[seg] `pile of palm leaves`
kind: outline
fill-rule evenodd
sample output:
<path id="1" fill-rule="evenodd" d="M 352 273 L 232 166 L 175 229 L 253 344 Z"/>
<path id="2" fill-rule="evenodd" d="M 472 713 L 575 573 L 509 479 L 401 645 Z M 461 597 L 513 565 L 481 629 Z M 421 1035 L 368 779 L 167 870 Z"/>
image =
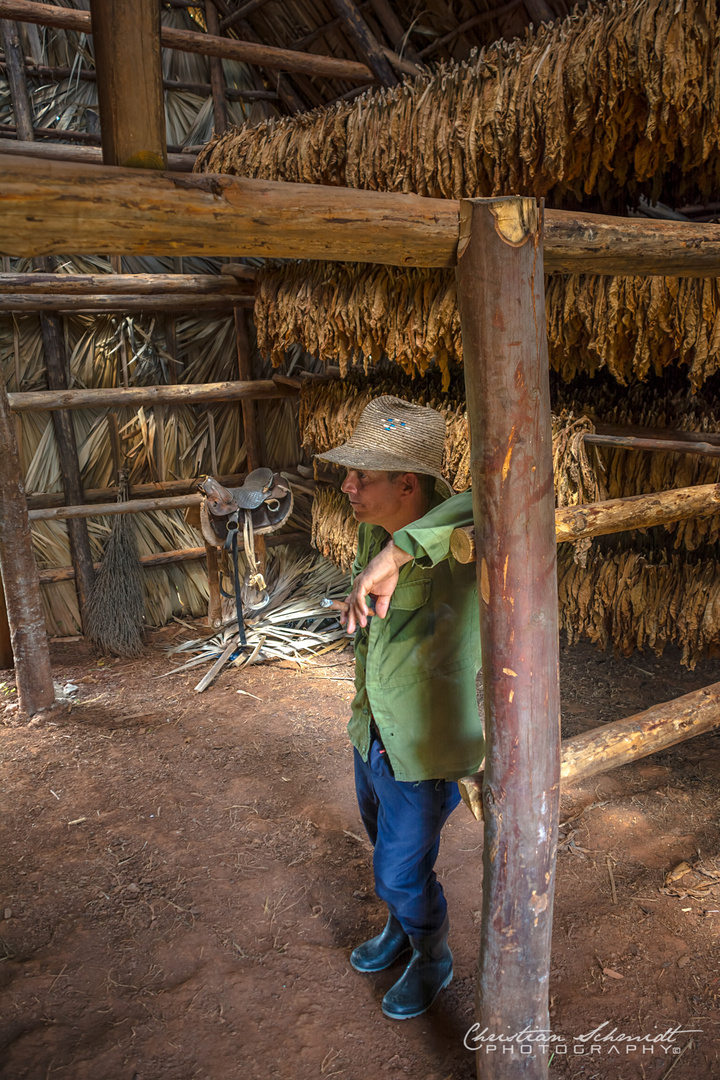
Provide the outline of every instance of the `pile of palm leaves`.
<path id="1" fill-rule="evenodd" d="M 336 610 L 321 606 L 322 599 L 344 599 L 350 589 L 349 576 L 316 553 L 305 549 L 282 546 L 268 550 L 267 579 L 270 602 L 263 610 L 245 618 L 247 649 L 239 652 L 231 662 L 234 667 L 274 659 L 297 660 L 343 646 L 348 640 L 345 630 L 340 626 Z M 220 631 L 208 637 L 186 641 L 170 650 L 173 655 L 190 655 L 187 660 L 167 674 L 183 672 L 215 662 L 238 634 L 237 620 L 234 614 Z M 244 560 L 240 554 L 241 578 L 244 570 Z"/>

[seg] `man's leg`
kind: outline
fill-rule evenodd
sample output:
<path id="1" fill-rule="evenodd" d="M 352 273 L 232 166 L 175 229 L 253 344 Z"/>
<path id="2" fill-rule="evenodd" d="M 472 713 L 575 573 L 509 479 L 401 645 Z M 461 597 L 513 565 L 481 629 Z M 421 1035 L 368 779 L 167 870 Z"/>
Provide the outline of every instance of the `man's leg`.
<path id="1" fill-rule="evenodd" d="M 377 893 L 395 914 L 410 937 L 428 936 L 441 928 L 447 915 L 447 906 L 443 891 L 434 870 L 439 848 L 441 830 L 450 814 L 461 801 L 457 783 L 431 780 L 414 783 L 397 781 L 392 773 L 386 754 L 379 753 L 375 742 L 370 755 L 374 790 L 378 801 L 374 863 Z"/>
<path id="2" fill-rule="evenodd" d="M 406 933 L 413 951 L 405 972 L 385 996 L 382 1003 L 383 1012 L 391 1018 L 401 1020 L 421 1015 L 430 1007 L 440 991 L 452 981 L 453 957 L 447 944 L 448 926 L 446 899 L 434 870 L 443 825 L 460 800 L 457 784 L 443 780 L 412 783 L 396 781 L 386 755 L 377 743 L 373 743 L 368 763 L 377 804 L 376 838 L 374 848 L 374 863 L 377 895 L 384 899 Z"/>
<path id="3" fill-rule="evenodd" d="M 401 955 L 409 950 L 411 943 L 391 907 L 385 928 L 381 933 L 355 948 L 351 954 L 350 960 L 353 967 L 360 972 L 374 972 L 386 969 Z M 377 840 L 377 826 L 379 802 L 374 786 L 372 768 L 370 762 L 365 763 L 356 748 L 354 752 L 356 794 L 363 823 L 374 847 Z"/>

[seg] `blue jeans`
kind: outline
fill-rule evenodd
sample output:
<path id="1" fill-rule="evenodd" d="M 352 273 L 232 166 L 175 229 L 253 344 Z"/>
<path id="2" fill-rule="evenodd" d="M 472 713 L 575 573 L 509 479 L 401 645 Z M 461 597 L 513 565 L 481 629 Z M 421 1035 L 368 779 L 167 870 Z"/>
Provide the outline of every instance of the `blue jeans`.
<path id="1" fill-rule="evenodd" d="M 373 858 L 376 893 L 388 906 L 409 936 L 418 938 L 432 934 L 442 926 L 447 912 L 447 903 L 433 868 L 438 855 L 441 829 L 461 799 L 456 782 L 441 780 L 428 780 L 415 783 L 396 781 L 386 755 L 376 738 L 371 744 L 368 761 L 364 762 L 358 751 L 354 751 L 356 792 L 361 816 L 374 850 Z"/>

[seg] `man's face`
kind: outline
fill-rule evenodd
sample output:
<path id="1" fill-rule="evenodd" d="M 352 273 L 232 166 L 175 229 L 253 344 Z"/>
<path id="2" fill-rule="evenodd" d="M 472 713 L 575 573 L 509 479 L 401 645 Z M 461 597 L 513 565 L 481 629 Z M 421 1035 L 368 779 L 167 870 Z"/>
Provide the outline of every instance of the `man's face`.
<path id="1" fill-rule="evenodd" d="M 393 522 L 403 507 L 401 476 L 394 480 L 390 480 L 386 471 L 377 471 L 348 469 L 346 477 L 342 485 L 342 491 L 348 495 L 354 516 L 360 522 L 384 526 L 386 522 Z"/>

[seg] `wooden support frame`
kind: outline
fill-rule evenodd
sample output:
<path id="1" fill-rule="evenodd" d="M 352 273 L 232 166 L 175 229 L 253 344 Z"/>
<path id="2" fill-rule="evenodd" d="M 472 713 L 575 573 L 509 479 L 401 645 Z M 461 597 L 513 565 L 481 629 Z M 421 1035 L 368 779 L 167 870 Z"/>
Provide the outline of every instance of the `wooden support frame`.
<path id="1" fill-rule="evenodd" d="M 160 38 L 160 6 L 157 0 L 90 0 L 103 156 L 105 164 L 140 168 L 167 169 L 167 152 Z"/>
<path id="2" fill-rule="evenodd" d="M 357 7 L 353 0 L 330 0 L 330 5 L 335 11 L 345 34 L 360 52 L 382 86 L 391 87 L 399 83 L 391 65 Z"/>
<path id="3" fill-rule="evenodd" d="M 290 50 L 168 27 L 161 27 L 161 47 L 204 55 L 222 57 L 275 70 L 301 73 L 362 83 L 375 81 L 375 76 L 369 67 L 359 62 L 312 54 L 300 53 Z M 81 33 L 93 34 L 92 16 L 85 12 L 27 0 L 0 0 L 0 18 L 8 18 L 71 30 Z"/>
<path id="4" fill-rule="evenodd" d="M 249 473 L 262 466 L 261 437 L 258 419 L 258 408 L 254 400 L 246 399 L 241 402 L 244 440 L 246 451 L 246 466 Z M 248 313 L 237 307 L 234 313 L 236 333 L 236 341 L 238 364 L 238 375 L 241 380 L 253 380 L 253 367 L 248 326 Z M 256 552 L 261 571 L 265 570 L 266 556 L 266 546 L 265 537 L 259 535 L 256 539 Z"/>
<path id="5" fill-rule="evenodd" d="M 473 502 L 478 548 L 477 564 L 485 699 L 486 766 L 483 793 L 485 824 L 482 921 L 477 1000 L 479 1026 L 509 1036 L 527 1029 L 549 1029 L 548 994 L 558 815 L 560 719 L 558 614 L 549 377 L 544 305 L 542 210 L 532 198 L 513 198 L 463 201 L 457 279 L 472 454 Z M 501 1055 L 478 1056 L 478 1075 L 485 1080 L 547 1077 L 547 1056 L 539 1054 L 509 1061 Z"/>
<path id="6" fill-rule="evenodd" d="M 381 263 L 397 266 L 455 266 L 460 232 L 460 205 L 457 201 L 326 186 L 239 178 L 224 174 L 182 176 L 170 173 L 83 165 L 62 161 L 46 162 L 0 155 L 0 255 L 23 256 L 91 250 L 97 254 L 241 256 L 317 259 Z M 550 210 L 545 217 L 545 271 L 688 276 L 720 276 L 720 225 L 623 218 Z"/>

